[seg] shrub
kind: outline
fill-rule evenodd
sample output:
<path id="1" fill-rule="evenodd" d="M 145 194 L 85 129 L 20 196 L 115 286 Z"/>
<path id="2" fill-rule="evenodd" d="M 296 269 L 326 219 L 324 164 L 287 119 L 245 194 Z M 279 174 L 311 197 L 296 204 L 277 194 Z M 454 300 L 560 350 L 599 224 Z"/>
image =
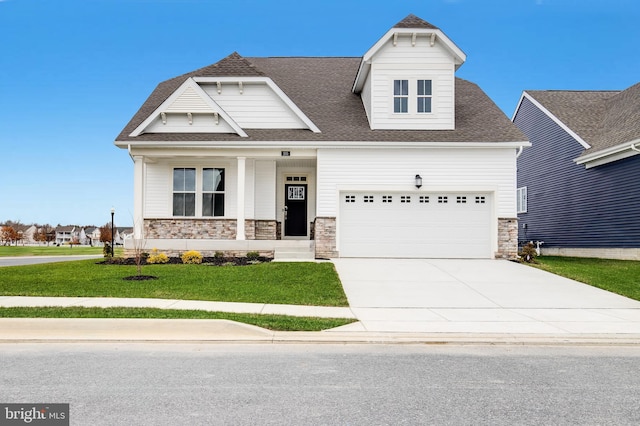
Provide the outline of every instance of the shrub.
<path id="1" fill-rule="evenodd" d="M 247 259 L 252 260 L 257 260 L 259 257 L 260 256 L 258 252 L 256 251 L 251 251 L 246 254 Z"/>
<path id="2" fill-rule="evenodd" d="M 536 259 L 537 253 L 534 244 L 531 242 L 527 242 L 529 243 L 524 244 L 521 251 L 518 254 L 522 262 L 531 263 L 537 263 Z"/>
<path id="3" fill-rule="evenodd" d="M 169 257 L 164 253 L 160 252 L 159 253 L 157 249 L 153 249 L 150 255 L 146 258 L 147 263 L 152 264 L 164 264 L 169 262 Z"/>
<path id="4" fill-rule="evenodd" d="M 181 257 L 184 264 L 201 264 L 202 262 L 203 257 L 201 253 L 197 251 L 193 250 L 189 250 L 191 251 L 184 252 Z"/>
<path id="5" fill-rule="evenodd" d="M 112 253 L 111 246 L 109 243 L 105 243 L 103 247 L 103 255 L 105 259 L 109 259 L 112 257 Z"/>
<path id="6" fill-rule="evenodd" d="M 214 259 L 223 259 L 224 257 L 224 253 L 221 251 L 216 251 L 214 254 Z"/>

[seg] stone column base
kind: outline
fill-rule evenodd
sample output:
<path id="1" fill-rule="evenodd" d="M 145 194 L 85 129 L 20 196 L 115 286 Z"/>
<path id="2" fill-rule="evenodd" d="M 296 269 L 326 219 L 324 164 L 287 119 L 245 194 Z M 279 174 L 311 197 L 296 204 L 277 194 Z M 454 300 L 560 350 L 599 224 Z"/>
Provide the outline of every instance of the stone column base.
<path id="1" fill-rule="evenodd" d="M 495 258 L 502 259 L 516 259 L 518 252 L 518 222 L 517 218 L 498 218 L 498 250 L 495 254 Z"/>
<path id="2" fill-rule="evenodd" d="M 338 253 L 336 250 L 336 217 L 316 217 L 314 224 L 315 254 L 315 258 L 333 258 L 338 257 Z"/>

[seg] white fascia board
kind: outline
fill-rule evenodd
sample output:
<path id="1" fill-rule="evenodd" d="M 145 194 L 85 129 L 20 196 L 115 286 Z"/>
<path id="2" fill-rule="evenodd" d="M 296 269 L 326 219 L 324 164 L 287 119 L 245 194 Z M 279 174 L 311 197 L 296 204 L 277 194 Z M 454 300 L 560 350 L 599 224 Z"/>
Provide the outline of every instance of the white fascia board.
<path id="1" fill-rule="evenodd" d="M 573 160 L 577 165 L 585 165 L 586 169 L 606 164 L 640 154 L 640 152 L 632 148 L 640 144 L 640 138 L 632 141 L 623 143 L 618 145 L 579 157 Z"/>
<path id="2" fill-rule="evenodd" d="M 267 77 L 194 77 L 195 82 L 210 83 L 225 82 L 260 83 L 266 83 L 296 115 L 299 119 L 305 123 L 312 132 L 317 133 L 321 133 L 320 129 L 312 122 L 309 118 L 279 87 L 271 78 Z"/>
<path id="3" fill-rule="evenodd" d="M 592 148 L 586 141 L 585 141 L 576 133 L 572 130 L 541 104 L 525 91 L 522 95 L 512 118 L 512 122 L 514 121 L 515 117 L 521 106 L 523 98 L 527 99 L 531 102 L 546 115 L 586 149 Z"/>
<path id="4" fill-rule="evenodd" d="M 370 67 L 364 66 L 371 63 L 372 58 L 395 34 L 399 35 L 426 34 L 436 34 L 436 42 L 441 41 L 444 45 L 452 54 L 457 68 L 466 61 L 466 54 L 451 40 L 439 29 L 430 29 L 392 28 L 371 47 L 363 56 L 361 62 L 352 90 L 355 94 L 360 91 Z"/>
<path id="5" fill-rule="evenodd" d="M 187 78 L 187 80 L 176 90 L 145 120 L 128 136 L 132 137 L 139 136 L 158 116 L 162 112 L 189 88 L 192 88 L 201 99 L 211 108 L 211 112 L 217 112 L 223 120 L 227 122 L 240 137 L 247 137 L 247 135 L 241 127 L 209 96 L 204 91 L 193 78 Z"/>
<path id="6" fill-rule="evenodd" d="M 168 141 L 128 141 L 124 142 L 116 142 L 116 146 L 136 148 L 172 148 L 177 147 L 181 149 L 197 148 L 270 149 L 291 149 L 300 148 L 323 149 L 411 149 L 434 148 L 479 149 L 517 149 L 532 146 L 528 141 L 498 142 L 400 142 L 356 141 L 349 142 L 341 141 L 254 141 L 250 143 L 234 141 L 180 141 L 178 145 L 174 142 Z"/>

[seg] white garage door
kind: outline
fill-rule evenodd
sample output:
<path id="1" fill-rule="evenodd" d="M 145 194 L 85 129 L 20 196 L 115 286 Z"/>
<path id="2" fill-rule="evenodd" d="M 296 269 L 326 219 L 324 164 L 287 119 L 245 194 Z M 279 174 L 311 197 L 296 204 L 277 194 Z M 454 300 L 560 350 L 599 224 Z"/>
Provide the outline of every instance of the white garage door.
<path id="1" fill-rule="evenodd" d="M 491 198 L 490 194 L 432 193 L 426 194 L 382 192 L 342 192 L 340 198 L 339 235 L 339 252 L 341 257 L 384 257 L 407 258 L 492 258 L 491 247 Z"/>

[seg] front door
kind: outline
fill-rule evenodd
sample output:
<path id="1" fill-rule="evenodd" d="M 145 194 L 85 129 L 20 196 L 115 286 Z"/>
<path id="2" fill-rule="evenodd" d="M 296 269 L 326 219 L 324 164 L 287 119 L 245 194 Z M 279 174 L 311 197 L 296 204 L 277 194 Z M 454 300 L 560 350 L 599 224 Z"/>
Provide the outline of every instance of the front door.
<path id="1" fill-rule="evenodd" d="M 307 184 L 285 184 L 285 213 L 284 236 L 307 236 Z"/>

